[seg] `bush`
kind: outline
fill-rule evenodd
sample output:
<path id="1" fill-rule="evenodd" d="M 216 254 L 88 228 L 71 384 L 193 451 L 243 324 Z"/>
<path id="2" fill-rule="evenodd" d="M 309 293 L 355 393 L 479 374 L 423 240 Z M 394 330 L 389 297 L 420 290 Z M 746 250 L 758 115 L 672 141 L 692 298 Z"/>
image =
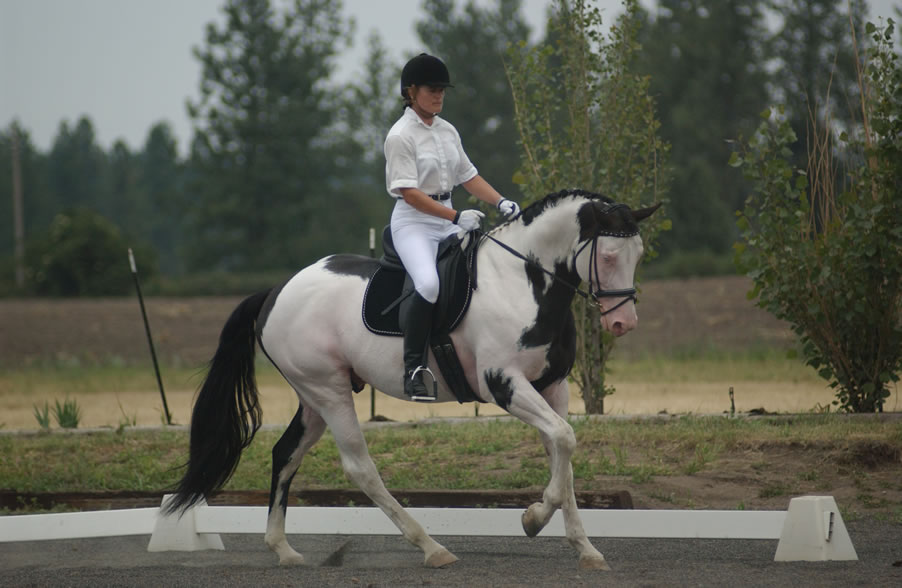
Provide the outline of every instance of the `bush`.
<path id="1" fill-rule="evenodd" d="M 835 404 L 850 412 L 880 412 L 902 365 L 902 202 L 897 191 L 902 182 L 902 72 L 892 46 L 892 20 L 884 32 L 867 25 L 876 44 L 870 53 L 870 64 L 863 72 L 863 133 L 854 141 L 844 133 L 838 138 L 850 168 L 845 189 L 836 192 L 834 155 L 837 151 L 829 117 L 823 122 L 813 119 L 809 133 L 809 163 L 807 171 L 792 169 L 789 146 L 796 138 L 787 121 L 768 111 L 758 133 L 730 160 L 733 166 L 742 166 L 755 188 L 738 220 L 743 240 L 736 245 L 736 262 L 755 282 L 751 295 L 758 298 L 758 305 L 790 323 L 800 338 L 806 361 L 837 390 Z"/>
<path id="2" fill-rule="evenodd" d="M 47 230 L 29 241 L 26 248 L 26 277 L 30 293 L 48 296 L 106 296 L 127 294 L 133 287 L 127 254 L 130 244 L 113 223 L 104 217 L 90 210 L 80 209 L 58 214 L 53 220 Z M 137 247 L 136 255 L 142 260 L 141 269 L 142 275 L 152 275 L 156 270 L 155 256 L 144 247 Z"/>

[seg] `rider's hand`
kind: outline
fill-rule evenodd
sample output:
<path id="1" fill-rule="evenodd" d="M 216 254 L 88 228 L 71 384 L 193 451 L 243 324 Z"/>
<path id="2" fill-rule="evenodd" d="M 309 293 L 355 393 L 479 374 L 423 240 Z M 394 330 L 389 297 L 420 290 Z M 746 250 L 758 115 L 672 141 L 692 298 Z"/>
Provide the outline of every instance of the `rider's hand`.
<path id="1" fill-rule="evenodd" d="M 517 203 L 513 201 L 506 198 L 502 198 L 497 205 L 498 210 L 504 215 L 508 218 L 515 216 L 520 213 L 520 208 Z"/>
<path id="2" fill-rule="evenodd" d="M 469 232 L 479 228 L 481 220 L 485 215 L 480 211 L 472 209 L 468 209 L 457 213 L 454 222 L 464 231 Z"/>

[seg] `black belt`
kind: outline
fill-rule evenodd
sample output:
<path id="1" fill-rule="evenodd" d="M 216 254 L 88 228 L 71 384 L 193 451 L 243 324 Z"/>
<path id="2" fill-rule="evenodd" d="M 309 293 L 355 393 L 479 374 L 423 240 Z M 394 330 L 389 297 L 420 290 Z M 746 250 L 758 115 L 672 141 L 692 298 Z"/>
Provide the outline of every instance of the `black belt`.
<path id="1" fill-rule="evenodd" d="M 446 193 L 436 194 L 430 194 L 429 197 L 434 200 L 438 201 L 442 201 L 449 200 L 452 196 L 451 192 L 444 192 Z"/>

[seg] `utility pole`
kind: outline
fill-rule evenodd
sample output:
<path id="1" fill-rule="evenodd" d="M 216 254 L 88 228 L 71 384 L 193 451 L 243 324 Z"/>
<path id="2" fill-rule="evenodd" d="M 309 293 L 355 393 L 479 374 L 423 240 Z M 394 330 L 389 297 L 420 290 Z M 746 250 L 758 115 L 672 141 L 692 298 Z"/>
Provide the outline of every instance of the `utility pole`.
<path id="1" fill-rule="evenodd" d="M 17 289 L 21 291 L 25 285 L 25 245 L 24 214 L 19 143 L 18 125 L 14 122 L 11 126 L 12 148 L 12 187 L 14 234 L 14 252 L 15 284 Z"/>

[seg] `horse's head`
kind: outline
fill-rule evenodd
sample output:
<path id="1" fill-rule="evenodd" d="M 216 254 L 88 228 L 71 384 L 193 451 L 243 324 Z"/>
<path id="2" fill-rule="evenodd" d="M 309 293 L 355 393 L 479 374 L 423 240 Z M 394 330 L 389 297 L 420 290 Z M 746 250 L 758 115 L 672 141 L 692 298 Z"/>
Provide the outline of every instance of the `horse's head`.
<path id="1" fill-rule="evenodd" d="M 639 223 L 657 210 L 661 204 L 636 210 L 632 210 L 624 204 L 618 204 L 602 199 L 592 199 L 582 205 L 578 210 L 579 236 L 574 255 L 575 268 L 584 282 L 588 283 L 591 296 L 600 308 L 602 326 L 616 336 L 620 336 L 635 328 L 638 322 L 635 306 L 636 294 L 634 283 L 635 269 L 644 251 L 639 232 Z"/>

